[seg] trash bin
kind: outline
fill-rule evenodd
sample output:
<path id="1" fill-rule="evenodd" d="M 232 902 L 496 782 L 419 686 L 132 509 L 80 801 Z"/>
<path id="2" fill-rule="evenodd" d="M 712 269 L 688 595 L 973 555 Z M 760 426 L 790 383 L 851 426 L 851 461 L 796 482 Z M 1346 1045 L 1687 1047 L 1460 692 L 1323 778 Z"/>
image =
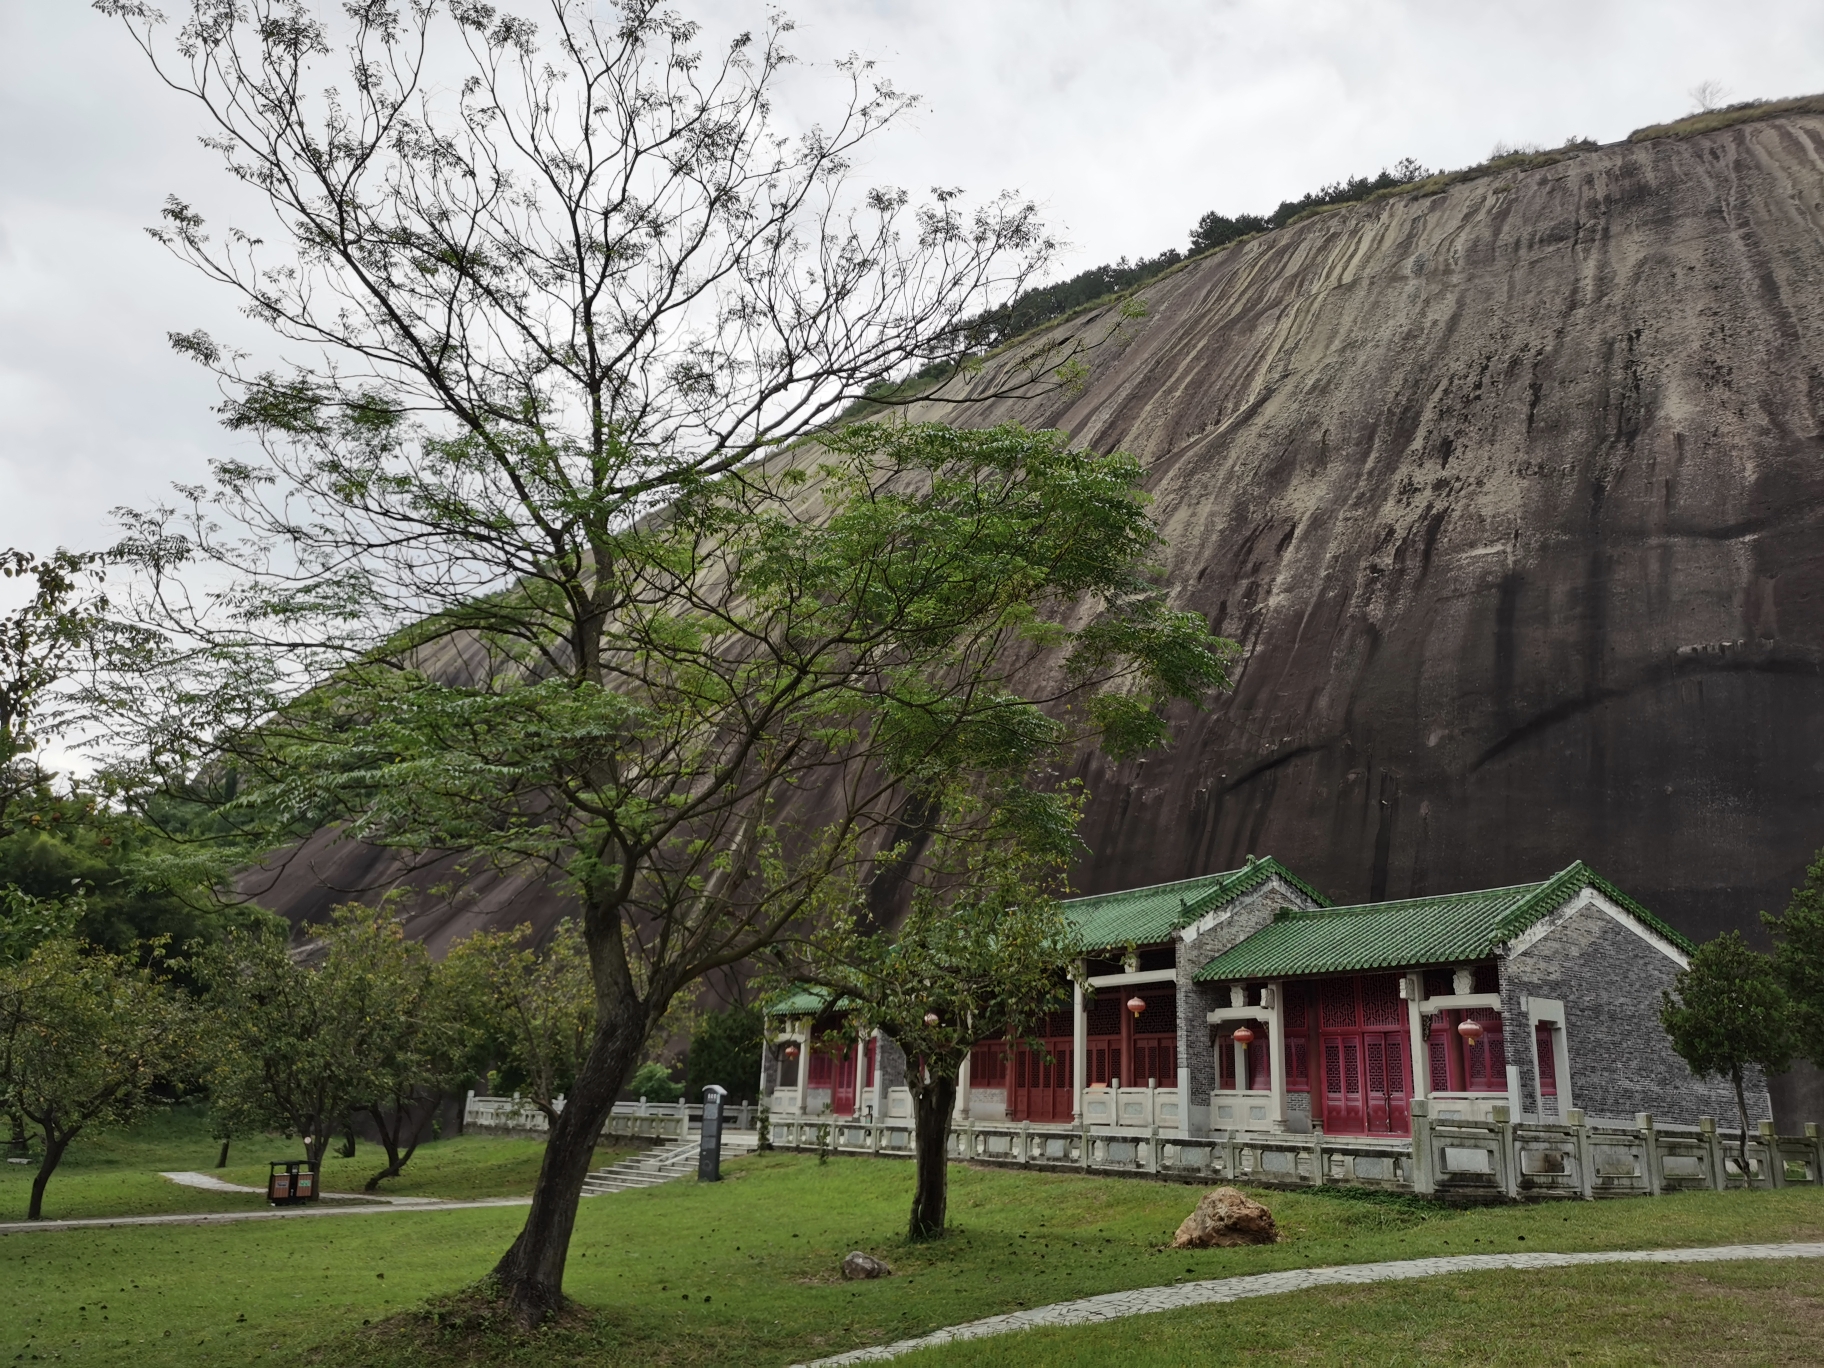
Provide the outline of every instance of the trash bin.
<path id="1" fill-rule="evenodd" d="M 268 1200 L 271 1205 L 287 1205 L 317 1200 L 315 1178 L 306 1161 L 272 1161 L 269 1166 Z"/>

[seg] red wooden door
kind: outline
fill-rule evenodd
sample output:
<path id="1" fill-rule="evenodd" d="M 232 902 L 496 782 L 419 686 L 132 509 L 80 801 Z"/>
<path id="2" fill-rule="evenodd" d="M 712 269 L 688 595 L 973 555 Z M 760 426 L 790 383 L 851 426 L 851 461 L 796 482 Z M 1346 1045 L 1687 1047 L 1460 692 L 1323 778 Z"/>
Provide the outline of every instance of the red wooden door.
<path id="1" fill-rule="evenodd" d="M 1369 975 L 1323 980 L 1319 995 L 1319 1029 L 1322 1070 L 1322 1116 L 1325 1132 L 1337 1134 L 1410 1134 L 1408 1038 L 1399 1028 L 1402 1004 L 1398 996 L 1397 975 Z"/>
<path id="2" fill-rule="evenodd" d="M 1073 1111 L 1073 1043 L 1070 1036 L 1045 1040 L 1043 1048 L 1035 1050 L 1029 1043 L 1021 1042 L 1014 1051 L 1009 1092 L 1009 1118 L 1042 1122 L 1069 1122 Z"/>
<path id="3" fill-rule="evenodd" d="M 832 1081 L 832 1111 L 835 1115 L 847 1117 L 855 1114 L 857 1074 L 857 1058 L 855 1042 L 845 1042 L 834 1062 L 834 1077 Z"/>

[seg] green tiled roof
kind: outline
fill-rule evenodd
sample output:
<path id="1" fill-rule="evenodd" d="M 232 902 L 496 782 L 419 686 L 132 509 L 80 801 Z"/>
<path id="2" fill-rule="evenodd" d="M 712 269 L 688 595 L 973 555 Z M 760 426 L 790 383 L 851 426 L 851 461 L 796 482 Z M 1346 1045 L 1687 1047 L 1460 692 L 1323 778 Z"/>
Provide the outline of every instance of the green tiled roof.
<path id="1" fill-rule="evenodd" d="M 819 1015 L 825 1011 L 830 999 L 830 992 L 818 989 L 809 989 L 796 992 L 764 1006 L 764 1014 L 768 1016 L 792 1016 Z M 839 1002 L 838 1006 L 848 1005 Z"/>
<path id="2" fill-rule="evenodd" d="M 1586 887 L 1594 887 L 1665 940 L 1689 954 L 1691 943 L 1580 861 L 1543 882 L 1503 888 L 1348 907 L 1281 911 L 1272 923 L 1197 971 L 1197 981 L 1230 980 L 1344 972 L 1463 962 L 1485 958 Z"/>
<path id="3" fill-rule="evenodd" d="M 1075 928 L 1080 947 L 1087 951 L 1163 942 L 1170 934 L 1278 874 L 1323 907 L 1329 902 L 1270 857 L 1253 861 L 1241 869 L 1152 886 L 1067 900 L 1060 906 Z"/>

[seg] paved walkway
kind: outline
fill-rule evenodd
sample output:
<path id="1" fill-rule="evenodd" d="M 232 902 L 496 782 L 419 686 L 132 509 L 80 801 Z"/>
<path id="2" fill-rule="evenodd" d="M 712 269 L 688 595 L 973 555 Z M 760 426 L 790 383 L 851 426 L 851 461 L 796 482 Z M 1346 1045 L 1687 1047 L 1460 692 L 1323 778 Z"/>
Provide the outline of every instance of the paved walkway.
<path id="1" fill-rule="evenodd" d="M 322 1217 L 450 1210 L 530 1205 L 530 1197 L 440 1201 L 435 1199 L 351 1204 L 324 1207 L 314 1206 L 257 1209 L 249 1211 L 32 1221 L 0 1223 L 0 1234 L 102 1227 L 161 1225 L 205 1225 L 257 1220 L 284 1220 Z"/>
<path id="2" fill-rule="evenodd" d="M 1488 1270 L 1539 1269 L 1615 1263 L 1677 1264 L 1749 1260 L 1824 1258 L 1824 1243 L 1787 1243 L 1662 1250 L 1468 1255 L 1305 1269 L 1132 1290 L 1044 1306 L 939 1330 L 924 1336 L 822 1358 L 797 1368 L 826 1368 L 892 1359 L 919 1349 L 1042 1327 L 1095 1324 L 1123 1317 L 1329 1286 L 1365 1284 Z"/>
<path id="3" fill-rule="evenodd" d="M 265 1188 L 231 1183 L 209 1174 L 195 1171 L 161 1171 L 160 1176 L 176 1184 L 201 1190 L 229 1193 L 264 1195 Z M 325 1191 L 320 1194 L 320 1200 L 332 1201 L 374 1202 L 397 1205 L 423 1205 L 438 1199 L 410 1196 L 396 1196 L 378 1193 L 338 1193 Z"/>

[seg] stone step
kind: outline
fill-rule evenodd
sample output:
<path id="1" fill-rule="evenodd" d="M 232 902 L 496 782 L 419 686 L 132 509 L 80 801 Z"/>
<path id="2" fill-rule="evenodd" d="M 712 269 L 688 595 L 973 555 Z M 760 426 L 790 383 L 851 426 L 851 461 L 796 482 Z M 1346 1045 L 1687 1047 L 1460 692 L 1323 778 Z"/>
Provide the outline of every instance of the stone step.
<path id="1" fill-rule="evenodd" d="M 698 1165 L 699 1142 L 694 1139 L 686 1143 L 657 1146 L 640 1155 L 591 1172 L 584 1179 L 583 1196 L 593 1196 L 654 1186 L 695 1173 Z M 724 1134 L 722 1150 L 724 1159 L 754 1152 L 757 1147 L 757 1136 L 749 1131 Z"/>

